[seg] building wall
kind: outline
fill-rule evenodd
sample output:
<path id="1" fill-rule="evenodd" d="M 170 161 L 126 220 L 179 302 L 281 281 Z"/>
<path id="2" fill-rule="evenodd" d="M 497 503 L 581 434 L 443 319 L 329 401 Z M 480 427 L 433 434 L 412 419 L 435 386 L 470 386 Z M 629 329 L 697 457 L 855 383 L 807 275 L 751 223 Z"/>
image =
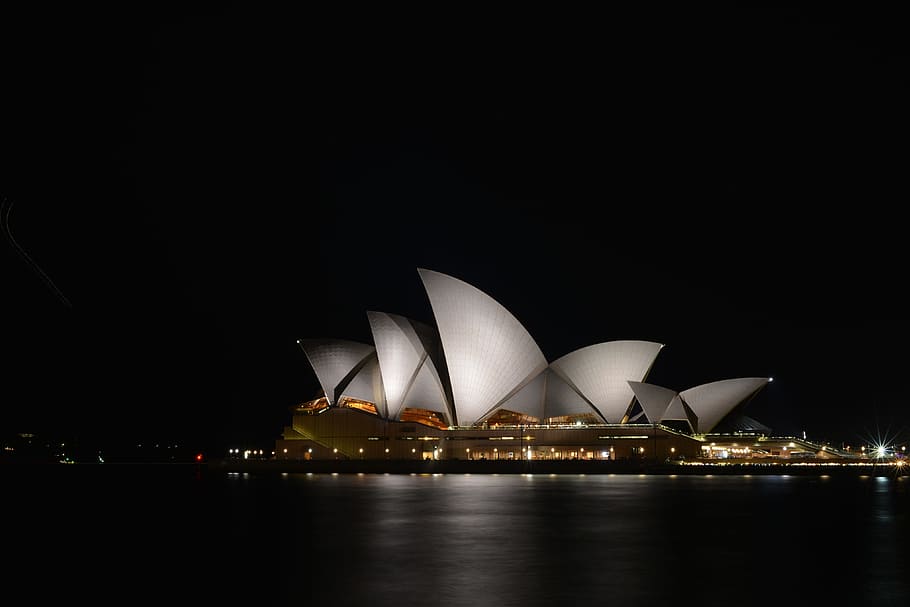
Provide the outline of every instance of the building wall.
<path id="1" fill-rule="evenodd" d="M 343 408 L 331 408 L 319 414 L 294 414 L 291 425 L 276 443 L 276 457 L 280 459 L 464 459 L 526 459 L 537 459 L 654 460 L 661 461 L 683 457 L 689 459 L 700 456 L 702 441 L 652 425 L 499 426 L 494 428 L 479 427 L 470 429 L 443 430 L 417 424 L 383 420 L 366 412 Z"/>

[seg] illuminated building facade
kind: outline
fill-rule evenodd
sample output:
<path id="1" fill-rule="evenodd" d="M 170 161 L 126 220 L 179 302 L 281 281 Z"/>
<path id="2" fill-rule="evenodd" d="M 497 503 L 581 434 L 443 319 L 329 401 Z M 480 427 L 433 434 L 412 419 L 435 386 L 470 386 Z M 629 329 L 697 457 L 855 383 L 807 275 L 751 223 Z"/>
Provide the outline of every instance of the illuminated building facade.
<path id="1" fill-rule="evenodd" d="M 290 459 L 617 459 L 646 458 L 659 460 L 701 456 L 706 434 L 723 429 L 764 432 L 767 428 L 742 414 L 743 408 L 771 379 L 750 377 L 722 380 L 677 392 L 645 381 L 664 344 L 634 340 L 608 341 L 581 348 L 549 362 L 529 333 L 511 313 L 487 294 L 456 278 L 433 270 L 417 269 L 436 320 L 434 327 L 396 314 L 367 311 L 373 344 L 336 339 L 302 339 L 298 341 L 321 387 L 321 395 L 294 408 L 291 422 L 276 445 L 276 455 Z"/>

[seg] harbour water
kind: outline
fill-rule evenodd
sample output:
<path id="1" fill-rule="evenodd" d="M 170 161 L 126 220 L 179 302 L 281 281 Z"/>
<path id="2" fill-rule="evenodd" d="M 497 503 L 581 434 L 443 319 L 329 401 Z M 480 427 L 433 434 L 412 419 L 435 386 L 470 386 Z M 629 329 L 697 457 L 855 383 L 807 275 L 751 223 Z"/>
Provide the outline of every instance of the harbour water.
<path id="1" fill-rule="evenodd" d="M 427 474 L 236 473 L 192 465 L 75 465 L 2 472 L 7 553 L 15 554 L 6 576 L 7 594 L 31 597 L 41 605 L 91 601 L 95 604 L 403 606 L 570 605 L 756 605 L 814 603 L 885 606 L 910 604 L 910 479 L 890 476 L 735 475 Z"/>

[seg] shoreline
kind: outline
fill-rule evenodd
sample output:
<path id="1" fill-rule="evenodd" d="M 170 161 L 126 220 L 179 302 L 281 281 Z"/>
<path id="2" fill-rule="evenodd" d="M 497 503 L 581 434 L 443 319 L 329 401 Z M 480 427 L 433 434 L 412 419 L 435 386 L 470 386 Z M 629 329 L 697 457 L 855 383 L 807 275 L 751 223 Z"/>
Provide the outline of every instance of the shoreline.
<path id="1" fill-rule="evenodd" d="M 823 462 L 684 462 L 549 460 L 526 461 L 516 460 L 446 460 L 426 461 L 404 460 L 308 460 L 226 458 L 201 461 L 165 461 L 73 462 L 69 463 L 24 461 L 1 463 L 0 471 L 15 475 L 53 470 L 145 469 L 149 470 L 188 469 L 197 474 L 362 474 L 407 475 L 464 474 L 491 475 L 570 475 L 755 476 L 776 475 L 854 478 L 869 477 L 885 477 L 901 479 L 910 475 L 910 466 L 896 466 L 890 463 L 864 462 L 837 463 Z"/>
<path id="2" fill-rule="evenodd" d="M 905 470 L 889 464 L 858 462 L 843 464 L 805 462 L 791 463 L 676 463 L 564 460 L 555 461 L 551 460 L 526 461 L 506 460 L 495 461 L 459 460 L 416 461 L 410 460 L 261 460 L 223 459 L 209 461 L 206 465 L 210 470 L 240 473 L 327 473 L 350 474 L 623 474 L 654 475 L 781 475 L 878 476 L 901 477 L 907 474 Z"/>

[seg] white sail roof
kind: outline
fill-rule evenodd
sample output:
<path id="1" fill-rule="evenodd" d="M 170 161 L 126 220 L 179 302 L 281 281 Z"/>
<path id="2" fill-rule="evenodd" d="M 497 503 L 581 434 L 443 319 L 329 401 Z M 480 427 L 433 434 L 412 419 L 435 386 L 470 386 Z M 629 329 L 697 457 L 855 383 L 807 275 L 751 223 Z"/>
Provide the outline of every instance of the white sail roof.
<path id="1" fill-rule="evenodd" d="M 652 384 L 634 381 L 629 381 L 628 383 L 639 402 L 645 415 L 650 423 L 659 423 L 663 417 L 673 399 L 677 396 L 677 392 L 673 390 Z"/>
<path id="2" fill-rule="evenodd" d="M 581 394 L 594 406 L 604 420 L 609 423 L 620 423 L 635 398 L 628 381 L 644 381 L 663 345 L 647 341 L 617 340 L 588 346 L 574 351 L 552 362 L 549 367 Z"/>
<path id="3" fill-rule="evenodd" d="M 688 423 L 690 431 L 694 432 L 698 425 L 698 418 L 689 406 L 685 404 L 679 394 L 676 394 L 670 403 L 660 421 L 683 421 Z"/>
<path id="4" fill-rule="evenodd" d="M 599 415 L 593 405 L 589 402 L 562 378 L 551 369 L 546 372 L 547 377 L 545 411 L 544 417 L 549 418 L 592 413 Z"/>
<path id="5" fill-rule="evenodd" d="M 622 423 L 637 396 L 644 417 L 651 423 L 686 420 L 694 432 L 710 433 L 723 419 L 754 396 L 771 378 L 758 377 L 731 379 L 700 385 L 679 393 L 644 381 L 663 345 L 650 341 L 622 340 L 600 343 L 575 350 L 549 364 L 532 337 L 516 318 L 500 304 L 474 286 L 440 272 L 419 268 L 418 272 L 427 293 L 436 323 L 435 328 L 398 315 L 372 311 L 367 313 L 376 346 L 340 339 L 298 339 L 329 403 L 336 406 L 341 395 L 375 403 L 380 417 L 398 420 L 406 407 L 439 411 L 450 425 L 473 426 L 503 408 L 541 419 L 593 413 L 608 423 Z"/>
<path id="6" fill-rule="evenodd" d="M 413 381 L 410 385 L 398 411 L 393 414 L 390 408 L 390 419 L 397 420 L 405 408 L 416 408 L 440 412 L 448 425 L 453 425 L 452 417 L 441 380 L 430 358 L 428 356 L 421 365 Z"/>
<path id="7" fill-rule="evenodd" d="M 418 375 L 418 371 L 426 364 L 432 369 L 433 365 L 417 332 L 415 322 L 403 316 L 368 310 L 368 317 L 376 349 L 383 382 L 384 393 L 390 419 L 399 419 L 406 397 Z M 443 394 L 440 390 L 433 398 L 432 405 L 424 408 L 435 409 L 440 405 L 446 410 Z M 424 373 L 436 372 L 434 367 L 432 372 L 428 370 Z M 426 399 L 428 395 L 424 394 L 421 398 Z"/>
<path id="8" fill-rule="evenodd" d="M 700 433 L 710 432 L 730 411 L 751 398 L 770 381 L 770 378 L 760 377 L 741 378 L 722 380 L 693 387 L 680 393 L 681 398 L 694 412 L 698 417 L 698 427 L 696 431 Z"/>
<path id="9" fill-rule="evenodd" d="M 337 400 L 360 368 L 376 350 L 372 345 L 347 340 L 335 339 L 301 339 L 296 342 L 301 347 L 314 371 L 326 397 L 331 405 L 337 404 Z"/>
<path id="10" fill-rule="evenodd" d="M 338 390 L 338 396 L 371 402 L 375 405 L 379 416 L 387 419 L 388 413 L 383 388 L 381 373 L 376 355 L 372 353 L 346 386 Z"/>
<path id="11" fill-rule="evenodd" d="M 539 420 L 544 417 L 544 410 L 546 391 L 547 372 L 544 370 L 500 405 L 497 409 L 505 409 L 534 417 Z"/>
<path id="12" fill-rule="evenodd" d="M 506 308 L 472 285 L 442 273 L 425 269 L 418 269 L 419 274 L 429 298 L 440 336 L 450 379 L 458 425 L 473 425 L 491 413 L 518 388 L 547 368 L 547 361 L 535 341 L 521 324 Z"/>

